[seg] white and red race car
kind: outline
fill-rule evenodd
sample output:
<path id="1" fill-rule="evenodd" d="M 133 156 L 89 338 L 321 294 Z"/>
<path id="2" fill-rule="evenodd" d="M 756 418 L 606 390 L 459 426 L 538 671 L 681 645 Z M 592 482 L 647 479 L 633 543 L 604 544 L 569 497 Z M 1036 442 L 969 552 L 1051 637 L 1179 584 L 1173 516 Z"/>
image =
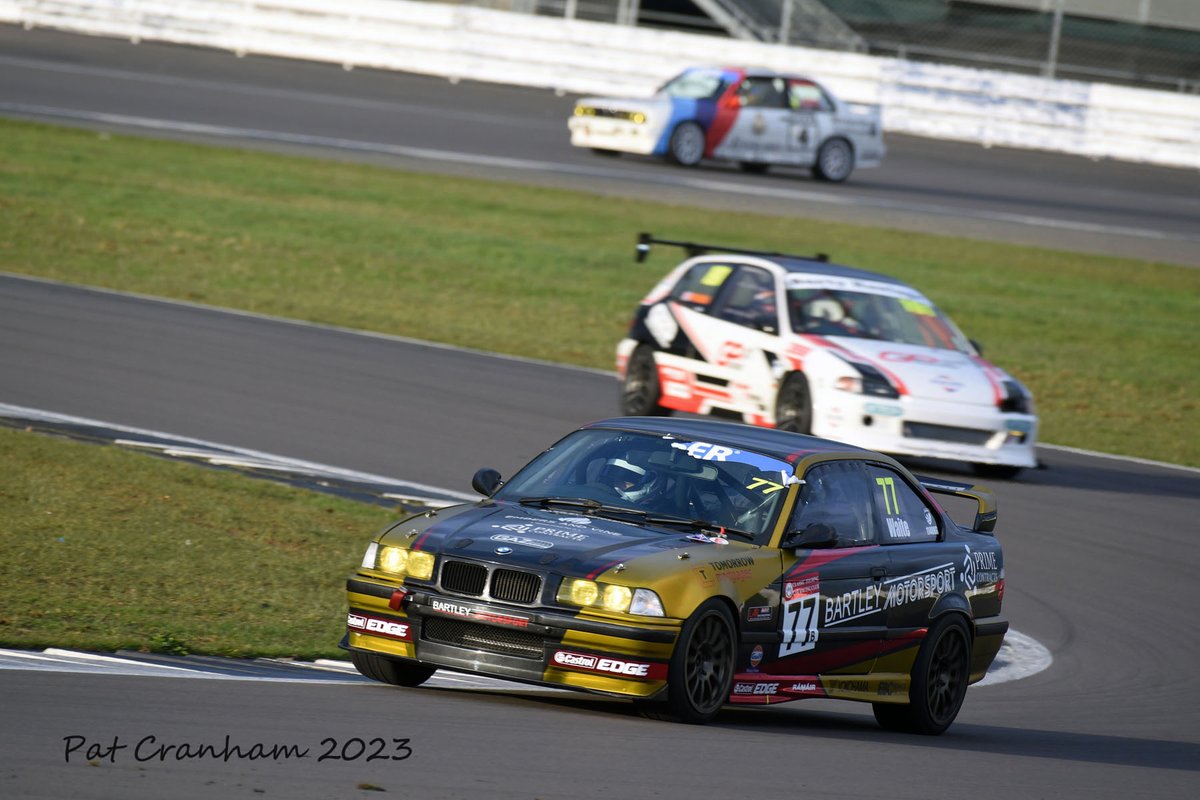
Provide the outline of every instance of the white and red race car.
<path id="1" fill-rule="evenodd" d="M 684 247 L 692 256 L 672 270 L 641 302 L 628 333 L 616 348 L 622 410 L 627 415 L 669 414 L 677 411 L 739 419 L 750 424 L 812 434 L 891 454 L 965 461 L 992 477 L 1014 477 L 1021 469 L 1036 466 L 1035 443 L 1038 423 L 1031 394 L 1017 379 L 982 358 L 976 345 L 922 293 L 890 276 L 826 262 L 823 257 L 803 257 L 656 239 L 643 232 L 637 249 L 641 261 L 654 243 Z"/>

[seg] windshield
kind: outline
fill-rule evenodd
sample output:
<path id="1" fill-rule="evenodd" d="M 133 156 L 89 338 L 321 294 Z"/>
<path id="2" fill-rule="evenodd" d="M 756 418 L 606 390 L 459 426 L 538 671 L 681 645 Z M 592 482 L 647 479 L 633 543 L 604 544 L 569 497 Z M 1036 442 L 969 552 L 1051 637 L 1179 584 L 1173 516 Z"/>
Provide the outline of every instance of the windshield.
<path id="1" fill-rule="evenodd" d="M 609 510 L 627 509 L 644 516 L 630 516 L 629 520 L 668 525 L 674 523 L 719 534 L 722 528 L 750 534 L 742 537 L 764 545 L 769 539 L 788 484 L 794 482 L 792 466 L 773 457 L 700 441 L 605 429 L 593 429 L 574 432 L 527 465 L 495 495 L 495 499 L 515 502 L 558 498 L 591 501 Z"/>
<path id="2" fill-rule="evenodd" d="M 876 339 L 974 354 L 976 350 L 954 323 L 925 298 L 907 287 L 867 281 L 802 280 L 808 276 L 788 275 L 788 303 L 792 329 L 795 333 Z"/>
<path id="3" fill-rule="evenodd" d="M 666 83 L 659 89 L 657 93 L 677 98 L 698 99 L 714 99 L 722 92 L 726 84 L 720 71 L 716 70 L 689 70 L 677 76 Z"/>

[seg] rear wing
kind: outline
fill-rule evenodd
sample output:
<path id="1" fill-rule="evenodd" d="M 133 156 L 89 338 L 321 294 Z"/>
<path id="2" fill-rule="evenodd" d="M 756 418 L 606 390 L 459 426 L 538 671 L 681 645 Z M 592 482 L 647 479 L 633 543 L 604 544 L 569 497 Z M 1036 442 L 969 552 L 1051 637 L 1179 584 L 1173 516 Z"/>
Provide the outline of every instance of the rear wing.
<path id="1" fill-rule="evenodd" d="M 656 244 L 683 248 L 690 258 L 712 252 L 758 256 L 772 258 L 788 258 L 828 262 L 829 256 L 825 253 L 818 253 L 814 255 L 800 255 L 769 251 L 763 251 L 690 242 L 655 238 L 650 232 L 640 232 L 638 238 L 635 256 L 637 262 L 643 262 L 650 251 L 652 245 Z"/>
<path id="2" fill-rule="evenodd" d="M 960 482 L 916 476 L 923 487 L 929 492 L 954 496 L 974 500 L 977 504 L 977 511 L 971 531 L 992 534 L 997 523 L 998 515 L 996 498 L 992 491 L 984 487 Z"/>

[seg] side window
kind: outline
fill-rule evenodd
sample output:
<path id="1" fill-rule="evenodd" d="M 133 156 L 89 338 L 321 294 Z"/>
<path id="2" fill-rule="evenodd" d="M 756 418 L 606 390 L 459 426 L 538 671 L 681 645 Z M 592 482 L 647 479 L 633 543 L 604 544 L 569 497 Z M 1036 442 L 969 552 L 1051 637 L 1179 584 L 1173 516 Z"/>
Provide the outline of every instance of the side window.
<path id="1" fill-rule="evenodd" d="M 883 522 L 880 532 L 880 540 L 885 543 L 894 544 L 937 541 L 939 534 L 937 516 L 914 489 L 897 473 L 890 469 L 870 464 L 867 469 L 874 492 L 875 502 Z"/>
<path id="2" fill-rule="evenodd" d="M 755 267 L 741 266 L 728 282 L 729 288 L 712 315 L 743 326 L 774 333 L 779 331 L 775 283 L 769 271 Z"/>
<path id="3" fill-rule="evenodd" d="M 802 476 L 804 480 L 788 531 L 803 530 L 813 523 L 822 523 L 833 528 L 837 539 L 836 547 L 851 547 L 875 544 L 877 527 L 870 479 L 863 464 L 856 461 L 836 461 L 815 466 Z"/>
<path id="4" fill-rule="evenodd" d="M 742 107 L 765 108 L 785 108 L 785 84 L 783 78 L 761 77 L 746 77 L 738 88 L 737 93 Z"/>
<path id="5" fill-rule="evenodd" d="M 819 86 L 808 81 L 794 80 L 788 83 L 788 99 L 790 107 L 795 110 L 815 111 L 820 110 L 831 110 L 832 106 Z"/>
<path id="6" fill-rule="evenodd" d="M 679 281 L 671 292 L 671 299 L 689 306 L 696 310 L 707 311 L 712 304 L 715 296 L 733 272 L 735 267 L 725 264 L 701 263 L 692 267 Z"/>

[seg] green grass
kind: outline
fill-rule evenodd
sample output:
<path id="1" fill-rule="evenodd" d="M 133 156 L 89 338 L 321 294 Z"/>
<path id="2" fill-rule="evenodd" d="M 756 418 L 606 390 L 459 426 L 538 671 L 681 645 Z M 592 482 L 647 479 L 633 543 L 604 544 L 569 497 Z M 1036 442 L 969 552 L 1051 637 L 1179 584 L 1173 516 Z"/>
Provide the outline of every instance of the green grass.
<path id="1" fill-rule="evenodd" d="M 362 556 L 371 536 L 398 515 L 395 511 L 221 471 L 118 449 L 0 427 L 0 460 L 6 476 L 0 490 L 0 645 L 25 648 L 62 647 L 102 650 L 130 649 L 147 651 L 312 658 L 346 656 L 336 646 L 344 632 L 344 582 Z"/>
<path id="2" fill-rule="evenodd" d="M 516 185 L 390 171 L 376 166 L 304 159 L 0 121 L 0 269 L 319 322 L 397 334 L 571 364 L 611 369 L 613 352 L 638 300 L 681 254 L 664 248 L 642 266 L 632 262 L 634 236 L 641 229 L 663 236 L 798 252 L 827 251 L 839 261 L 896 275 L 919 286 L 986 347 L 986 355 L 1030 385 L 1037 398 L 1045 442 L 1200 466 L 1200 373 L 1193 347 L 1200 336 L 1200 269 L 806 220 L 720 212 Z"/>

